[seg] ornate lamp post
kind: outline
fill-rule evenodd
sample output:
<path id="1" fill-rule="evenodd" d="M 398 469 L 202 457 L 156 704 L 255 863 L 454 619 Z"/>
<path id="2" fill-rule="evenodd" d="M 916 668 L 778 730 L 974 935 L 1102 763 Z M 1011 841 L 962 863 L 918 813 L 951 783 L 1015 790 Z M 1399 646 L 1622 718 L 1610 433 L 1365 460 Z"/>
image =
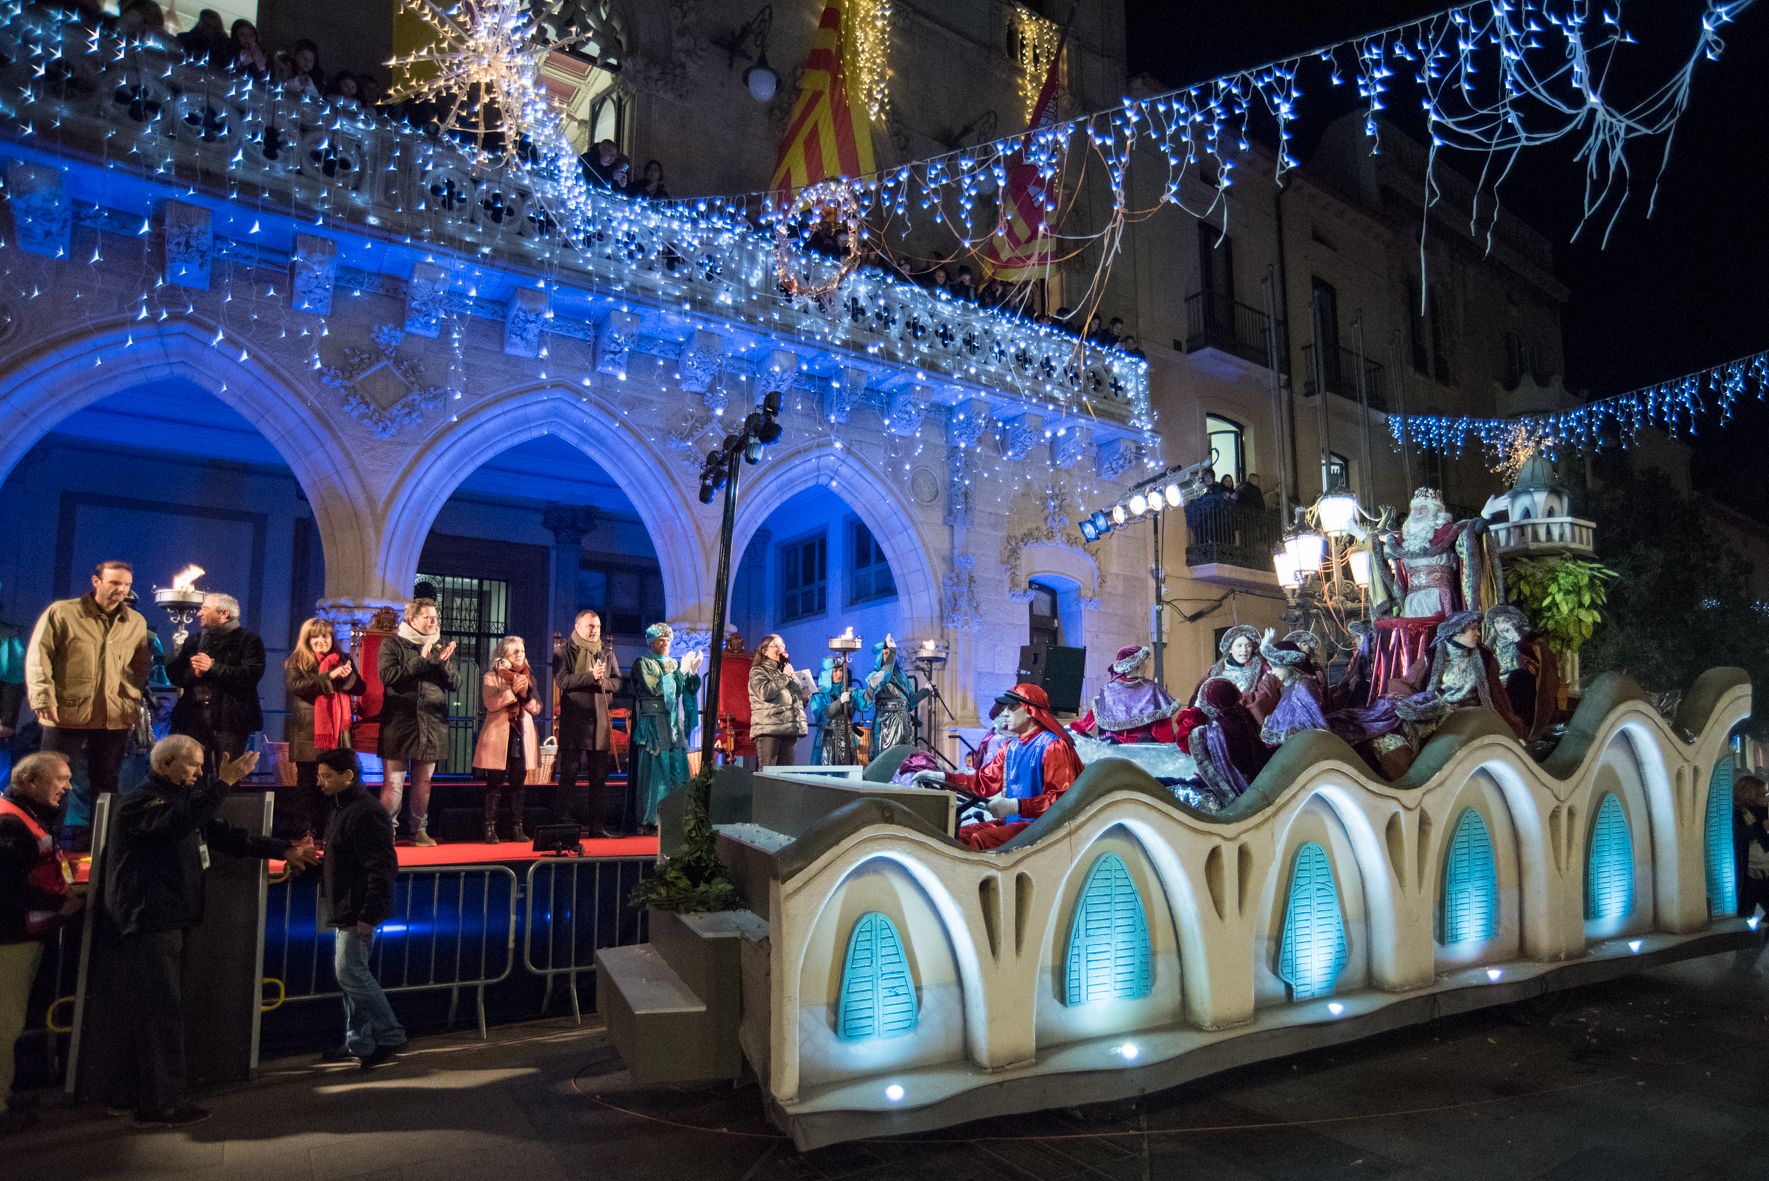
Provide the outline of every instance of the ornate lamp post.
<path id="1" fill-rule="evenodd" d="M 1368 619 L 1371 607 L 1369 589 L 1374 572 L 1361 521 L 1369 519 L 1355 497 L 1342 483 L 1337 483 L 1301 514 L 1300 527 L 1291 529 L 1273 555 L 1273 567 L 1286 599 L 1286 624 L 1295 627 L 1310 627 L 1337 651 L 1353 647 L 1349 625 L 1355 619 Z"/>

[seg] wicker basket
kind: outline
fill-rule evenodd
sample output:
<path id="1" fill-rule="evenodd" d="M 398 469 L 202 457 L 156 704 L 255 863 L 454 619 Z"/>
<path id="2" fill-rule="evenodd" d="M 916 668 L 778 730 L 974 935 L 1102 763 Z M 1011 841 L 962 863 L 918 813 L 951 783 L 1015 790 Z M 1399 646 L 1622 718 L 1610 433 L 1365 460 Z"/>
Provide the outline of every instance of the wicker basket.
<path id="1" fill-rule="evenodd" d="M 558 748 L 556 738 L 550 737 L 540 746 L 537 757 L 537 765 L 527 770 L 525 776 L 525 783 L 532 786 L 549 784 L 552 780 L 555 772 Z"/>

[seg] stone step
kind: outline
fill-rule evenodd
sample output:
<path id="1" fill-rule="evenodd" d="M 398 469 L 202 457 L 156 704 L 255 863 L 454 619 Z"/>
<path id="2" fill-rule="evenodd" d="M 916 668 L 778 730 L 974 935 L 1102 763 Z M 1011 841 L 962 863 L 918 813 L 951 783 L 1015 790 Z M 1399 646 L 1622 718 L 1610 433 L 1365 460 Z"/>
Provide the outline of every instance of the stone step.
<path id="1" fill-rule="evenodd" d="M 641 1085 L 735 1077 L 724 1064 L 706 1004 L 665 961 L 654 946 L 645 944 L 600 949 L 597 954 L 598 1007 L 607 1021 L 611 1039 L 621 1053 L 635 1081 Z"/>

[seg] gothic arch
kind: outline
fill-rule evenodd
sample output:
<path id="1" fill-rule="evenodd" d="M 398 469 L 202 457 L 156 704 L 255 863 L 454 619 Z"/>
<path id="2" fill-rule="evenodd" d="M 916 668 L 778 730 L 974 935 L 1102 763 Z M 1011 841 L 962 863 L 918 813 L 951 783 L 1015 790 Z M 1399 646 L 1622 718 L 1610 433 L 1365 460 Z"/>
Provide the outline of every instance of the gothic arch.
<path id="1" fill-rule="evenodd" d="M 759 472 L 739 503 L 734 534 L 733 556 L 741 556 L 769 515 L 797 493 L 819 487 L 839 497 L 866 525 L 890 561 L 902 605 L 904 633 L 920 636 L 941 627 L 939 592 L 941 581 L 933 559 L 933 551 L 918 524 L 916 508 L 900 490 L 850 451 L 837 451 L 826 441 L 816 441 L 789 450 L 768 452 L 760 469 L 745 469 L 745 478 Z"/>
<path id="2" fill-rule="evenodd" d="M 683 463 L 655 447 L 639 433 L 625 429 L 620 411 L 595 393 L 548 383 L 514 388 L 493 395 L 451 421 L 442 433 L 407 460 L 387 494 L 377 567 L 392 587 L 411 585 L 424 543 L 444 502 L 482 462 L 517 445 L 548 434 L 570 444 L 603 469 L 622 487 L 654 542 L 659 559 L 669 617 L 695 619 L 708 614 L 711 510 L 696 514 L 694 489 L 677 474 Z"/>
<path id="3" fill-rule="evenodd" d="M 155 380 L 178 379 L 193 382 L 234 408 L 264 436 L 289 468 L 313 510 L 325 557 L 327 591 L 356 594 L 373 568 L 372 546 L 357 517 L 368 487 L 349 447 L 314 409 L 301 384 L 259 354 L 247 363 L 211 345 L 216 326 L 195 317 L 154 325 L 118 320 L 51 339 L 29 353 L 8 357 L 0 374 L 0 475 L 3 480 L 35 444 L 66 417 L 105 398 Z"/>

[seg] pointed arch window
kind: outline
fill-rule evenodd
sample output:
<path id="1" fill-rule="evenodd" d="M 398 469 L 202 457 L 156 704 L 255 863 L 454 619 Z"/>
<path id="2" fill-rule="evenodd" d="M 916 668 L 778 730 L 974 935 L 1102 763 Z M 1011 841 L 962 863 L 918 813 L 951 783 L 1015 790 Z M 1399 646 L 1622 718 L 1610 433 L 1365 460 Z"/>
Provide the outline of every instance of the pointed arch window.
<path id="1" fill-rule="evenodd" d="M 1349 960 L 1345 926 L 1331 864 L 1325 849 L 1318 842 L 1308 842 L 1298 849 L 1293 864 L 1279 952 L 1278 975 L 1291 985 L 1292 1000 L 1301 1000 L 1331 995 L 1335 991 L 1337 980 Z"/>
<path id="2" fill-rule="evenodd" d="M 1093 863 L 1076 903 L 1067 950 L 1065 1004 L 1072 1007 L 1107 1000 L 1136 1000 L 1152 993 L 1153 963 L 1147 922 L 1142 900 L 1123 858 L 1113 853 L 1104 853 Z"/>
<path id="3" fill-rule="evenodd" d="M 1711 918 L 1734 915 L 1739 907 L 1732 830 L 1734 791 L 1734 768 L 1729 755 L 1721 759 L 1715 766 L 1710 778 L 1710 790 L 1704 824 L 1704 845 L 1708 900 Z"/>
<path id="4" fill-rule="evenodd" d="M 1445 947 L 1493 938 L 1498 926 L 1498 899 L 1496 866 L 1492 842 L 1484 819 L 1477 809 L 1470 807 L 1461 813 L 1445 856 L 1438 940 Z"/>
<path id="5" fill-rule="evenodd" d="M 1600 804 L 1593 827 L 1587 873 L 1586 918 L 1598 920 L 1624 917 L 1632 911 L 1634 896 L 1634 857 L 1630 828 L 1623 806 L 1614 793 L 1605 794 Z"/>
<path id="6" fill-rule="evenodd" d="M 844 1041 L 855 1042 L 904 1036 L 914 1031 L 918 1017 L 917 999 L 902 941 L 896 928 L 888 916 L 879 912 L 868 912 L 856 922 L 848 942 L 837 1013 L 837 1037 Z"/>

